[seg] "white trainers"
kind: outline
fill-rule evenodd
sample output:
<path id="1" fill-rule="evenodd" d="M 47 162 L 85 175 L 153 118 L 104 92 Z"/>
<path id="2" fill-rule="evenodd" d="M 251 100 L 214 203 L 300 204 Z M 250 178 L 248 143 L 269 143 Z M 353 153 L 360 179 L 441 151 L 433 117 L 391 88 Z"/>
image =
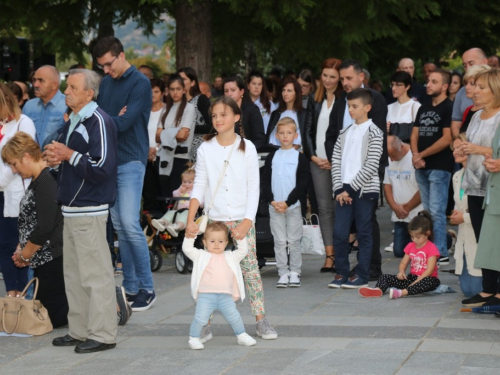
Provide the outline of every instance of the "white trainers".
<path id="1" fill-rule="evenodd" d="M 278 288 L 285 288 L 289 286 L 290 280 L 290 274 L 285 274 L 281 276 L 276 286 Z"/>
<path id="2" fill-rule="evenodd" d="M 245 332 L 237 336 L 237 340 L 239 345 L 247 346 L 251 346 L 256 345 L 256 340 L 249 335 Z"/>
<path id="3" fill-rule="evenodd" d="M 212 339 L 213 337 L 210 325 L 206 324 L 208 325 L 203 326 L 202 330 L 200 334 L 200 339 L 201 343 L 204 343 Z"/>
<path id="4" fill-rule="evenodd" d="M 170 224 L 165 227 L 168 233 L 173 237 L 177 238 L 178 236 L 178 226 L 175 224 Z"/>
<path id="5" fill-rule="evenodd" d="M 263 339 L 269 340 L 272 339 L 277 339 L 278 335 L 276 331 L 275 331 L 265 317 L 256 323 L 256 334 Z"/>
<path id="6" fill-rule="evenodd" d="M 393 252 L 393 247 L 394 243 L 392 243 L 388 246 L 384 248 L 386 249 L 383 249 L 388 252 Z"/>
<path id="7" fill-rule="evenodd" d="M 162 232 L 165 231 L 164 221 L 162 219 L 158 220 L 157 219 L 153 219 L 151 222 L 153 227 L 157 229 Z"/>
<path id="8" fill-rule="evenodd" d="M 200 340 L 199 338 L 189 337 L 189 342 L 188 342 L 190 349 L 197 350 L 205 349 L 203 344 Z"/>
<path id="9" fill-rule="evenodd" d="M 293 272 L 293 270 L 290 274 L 289 285 L 291 287 L 300 287 L 301 285 L 301 277 L 297 272 Z"/>

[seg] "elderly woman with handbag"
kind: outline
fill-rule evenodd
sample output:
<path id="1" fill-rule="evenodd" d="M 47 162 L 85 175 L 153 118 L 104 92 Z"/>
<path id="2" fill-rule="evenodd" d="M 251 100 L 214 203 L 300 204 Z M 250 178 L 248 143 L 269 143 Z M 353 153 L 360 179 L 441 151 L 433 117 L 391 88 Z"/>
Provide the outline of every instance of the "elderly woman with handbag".
<path id="1" fill-rule="evenodd" d="M 37 298 L 47 310 L 53 326 L 56 328 L 67 324 L 68 306 L 64 282 L 62 248 L 63 240 L 63 219 L 60 207 L 56 202 L 57 188 L 57 183 L 43 159 L 39 146 L 27 133 L 17 132 L 3 147 L 1 155 L 4 163 L 10 166 L 12 172 L 24 179 L 31 179 L 31 183 L 27 186 L 25 194 L 21 200 L 18 222 L 19 230 L 19 244 L 18 248 L 12 257 L 15 265 L 21 269 L 32 268 L 39 282 Z"/>

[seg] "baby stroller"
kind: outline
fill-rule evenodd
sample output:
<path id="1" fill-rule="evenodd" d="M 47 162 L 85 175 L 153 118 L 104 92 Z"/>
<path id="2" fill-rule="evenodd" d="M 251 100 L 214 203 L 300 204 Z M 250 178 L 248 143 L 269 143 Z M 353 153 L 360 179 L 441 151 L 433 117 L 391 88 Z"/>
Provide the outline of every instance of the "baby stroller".
<path id="1" fill-rule="evenodd" d="M 259 268 L 260 269 L 267 265 L 276 265 L 274 249 L 274 240 L 272 235 L 270 226 L 269 207 L 268 203 L 264 199 L 260 198 L 255 222 L 257 257 Z M 270 145 L 266 145 L 257 149 L 259 162 L 260 174 L 262 177 L 263 168 L 267 155 L 277 147 Z"/>
<path id="2" fill-rule="evenodd" d="M 168 248 L 171 254 L 175 254 L 175 266 L 177 271 L 182 274 L 192 271 L 192 262 L 186 257 L 182 251 L 182 244 L 184 239 L 185 231 L 180 231 L 178 237 L 173 237 L 167 232 L 161 232 L 152 225 L 152 219 L 160 219 L 169 210 L 176 210 L 180 200 L 189 200 L 189 197 L 171 197 L 169 198 L 157 198 L 164 202 L 165 208 L 164 212 L 158 211 L 150 211 L 144 213 L 143 226 L 150 251 L 151 263 L 151 269 L 154 273 L 161 268 L 163 261 L 162 253 L 168 254 Z M 199 246 L 198 239 L 194 246 Z"/>

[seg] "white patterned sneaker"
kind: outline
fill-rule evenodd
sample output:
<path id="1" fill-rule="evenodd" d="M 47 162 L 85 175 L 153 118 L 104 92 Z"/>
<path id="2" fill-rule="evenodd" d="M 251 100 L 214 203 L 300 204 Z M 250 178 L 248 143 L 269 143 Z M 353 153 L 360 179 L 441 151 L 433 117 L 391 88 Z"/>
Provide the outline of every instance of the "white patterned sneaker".
<path id="1" fill-rule="evenodd" d="M 241 334 L 236 336 L 239 345 L 247 346 L 251 346 L 256 345 L 256 340 L 249 335 L 245 332 Z"/>
<path id="2" fill-rule="evenodd" d="M 276 286 L 278 288 L 286 288 L 289 286 L 290 278 L 290 274 L 285 274 L 281 276 Z"/>
<path id="3" fill-rule="evenodd" d="M 301 285 L 301 277 L 298 273 L 294 272 L 291 272 L 290 275 L 289 286 L 292 287 L 300 287 Z"/>
<path id="4" fill-rule="evenodd" d="M 277 339 L 278 335 L 276 331 L 275 331 L 265 317 L 256 323 L 256 334 L 263 339 L 269 340 L 273 339 Z"/>
<path id="5" fill-rule="evenodd" d="M 197 350 L 205 349 L 204 348 L 204 346 L 200 339 L 200 338 L 189 337 L 189 341 L 188 342 L 190 349 Z"/>

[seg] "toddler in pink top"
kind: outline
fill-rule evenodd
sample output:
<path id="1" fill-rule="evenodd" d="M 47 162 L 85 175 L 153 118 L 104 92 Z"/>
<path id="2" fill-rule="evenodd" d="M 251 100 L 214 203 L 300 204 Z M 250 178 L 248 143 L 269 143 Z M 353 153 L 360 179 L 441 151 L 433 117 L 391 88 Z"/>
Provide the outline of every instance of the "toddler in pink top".
<path id="1" fill-rule="evenodd" d="M 231 326 L 237 338 L 238 344 L 246 346 L 256 345 L 256 341 L 246 333 L 241 317 L 234 302 L 239 299 L 244 300 L 245 292 L 243 278 L 240 265 L 241 260 L 249 253 L 246 239 L 236 241 L 237 247 L 234 251 L 225 251 L 228 241 L 229 228 L 223 222 L 213 222 L 208 225 L 204 234 L 203 242 L 205 250 L 194 248 L 195 239 L 185 237 L 183 244 L 183 253 L 193 261 L 193 269 L 191 281 L 191 289 L 193 298 L 197 301 L 195 316 L 190 328 L 189 347 L 193 349 L 204 349 L 203 343 L 211 339 L 211 334 L 202 339 L 200 337 L 202 329 L 208 322 L 211 315 L 215 310 L 219 310 Z"/>
<path id="2" fill-rule="evenodd" d="M 187 217 L 189 205 L 189 199 L 184 200 L 180 200 L 177 205 L 177 210 L 168 210 L 161 219 L 152 219 L 152 226 L 162 232 L 166 230 L 174 237 L 178 237 L 178 233 L 186 228 Z M 181 176 L 182 180 L 182 184 L 177 190 L 173 191 L 173 197 L 183 197 L 190 198 L 194 183 L 195 173 L 195 169 L 190 168 L 183 172 Z"/>
<path id="3" fill-rule="evenodd" d="M 408 229 L 412 242 L 408 244 L 404 250 L 405 254 L 399 266 L 399 272 L 396 276 L 385 274 L 380 276 L 376 288 L 363 287 L 359 289 L 359 293 L 364 297 L 381 297 L 386 290 L 390 287 L 390 298 L 395 299 L 409 295 L 413 295 L 434 290 L 441 284 L 438 278 L 437 261 L 440 256 L 438 248 L 428 239 L 432 237 L 432 222 L 430 214 L 426 211 L 422 211 L 408 224 Z M 405 276 L 405 271 L 408 265 L 410 262 L 410 273 Z"/>

